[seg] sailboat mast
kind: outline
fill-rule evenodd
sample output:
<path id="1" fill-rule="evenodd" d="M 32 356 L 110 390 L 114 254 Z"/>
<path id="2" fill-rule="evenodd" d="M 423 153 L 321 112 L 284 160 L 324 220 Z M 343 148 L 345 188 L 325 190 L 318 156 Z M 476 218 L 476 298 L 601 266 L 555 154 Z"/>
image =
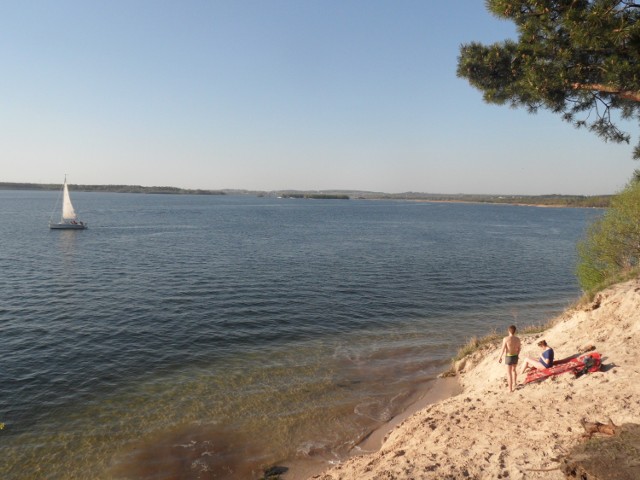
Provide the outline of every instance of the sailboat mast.
<path id="1" fill-rule="evenodd" d="M 65 202 L 68 197 L 68 191 L 66 181 L 66 174 L 65 174 L 63 183 L 63 187 L 61 191 L 62 197 L 62 206 L 60 214 L 60 222 L 63 223 L 64 221 L 64 215 L 65 207 L 64 209 Z"/>

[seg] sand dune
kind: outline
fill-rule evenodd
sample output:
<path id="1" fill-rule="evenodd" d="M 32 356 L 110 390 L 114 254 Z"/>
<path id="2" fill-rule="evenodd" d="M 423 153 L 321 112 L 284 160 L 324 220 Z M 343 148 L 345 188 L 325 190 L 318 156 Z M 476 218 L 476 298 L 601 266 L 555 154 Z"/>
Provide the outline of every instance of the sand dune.
<path id="1" fill-rule="evenodd" d="M 604 290 L 592 303 L 564 312 L 553 327 L 541 334 L 523 335 L 523 355 L 538 356 L 537 340 L 544 338 L 555 349 L 556 359 L 574 355 L 584 346 L 592 344 L 603 356 L 603 370 L 576 378 L 571 372 L 521 387 L 512 393 L 508 391 L 504 365 L 498 363 L 499 345 L 487 347 L 469 357 L 463 370 L 458 376 L 463 389 L 461 394 L 428 406 L 404 420 L 389 433 L 380 450 L 371 454 L 355 456 L 325 472 L 312 478 L 321 480 L 440 479 L 474 478 L 481 479 L 564 479 L 559 461 L 571 447 L 582 441 L 581 419 L 605 422 L 610 418 L 616 425 L 640 422 L 640 281 L 634 280 Z"/>

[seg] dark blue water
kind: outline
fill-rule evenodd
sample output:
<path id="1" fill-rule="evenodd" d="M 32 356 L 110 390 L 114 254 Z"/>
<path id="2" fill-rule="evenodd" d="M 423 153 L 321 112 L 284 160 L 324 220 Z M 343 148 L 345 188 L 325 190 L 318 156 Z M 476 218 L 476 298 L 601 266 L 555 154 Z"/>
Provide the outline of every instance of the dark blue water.
<path id="1" fill-rule="evenodd" d="M 575 277 L 575 242 L 599 211 L 487 205 L 372 201 L 299 200 L 234 196 L 192 196 L 71 193 L 77 212 L 90 225 L 86 231 L 50 231 L 46 225 L 58 192 L 0 192 L 0 331 L 3 347 L 0 359 L 0 421 L 7 425 L 0 432 L 0 478 L 258 478 L 262 468 L 278 462 L 315 455 L 337 459 L 370 430 L 393 416 L 444 367 L 464 339 L 515 323 L 521 325 L 546 322 L 580 294 Z"/>

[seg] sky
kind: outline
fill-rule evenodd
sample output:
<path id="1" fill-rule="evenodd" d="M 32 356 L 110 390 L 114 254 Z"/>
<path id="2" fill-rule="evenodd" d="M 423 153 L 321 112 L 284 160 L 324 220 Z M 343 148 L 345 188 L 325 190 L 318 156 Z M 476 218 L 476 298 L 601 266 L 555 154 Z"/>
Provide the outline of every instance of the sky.
<path id="1" fill-rule="evenodd" d="M 631 159 L 633 146 L 638 140 L 637 125 L 624 126 L 631 135 L 631 145 L 606 143 L 586 130 L 578 130 L 551 113 L 528 114 L 523 110 L 483 103 L 482 94 L 455 74 L 460 45 L 473 41 L 491 43 L 517 37 L 512 23 L 492 17 L 481 0 L 446 2 L 419 0 L 204 0 L 16 1 L 0 0 L 0 182 L 61 183 L 66 173 L 71 184 L 118 184 L 208 189 L 284 190 L 361 190 L 394 193 L 408 192 L 490 194 L 611 194 L 623 188 L 639 164 Z"/>

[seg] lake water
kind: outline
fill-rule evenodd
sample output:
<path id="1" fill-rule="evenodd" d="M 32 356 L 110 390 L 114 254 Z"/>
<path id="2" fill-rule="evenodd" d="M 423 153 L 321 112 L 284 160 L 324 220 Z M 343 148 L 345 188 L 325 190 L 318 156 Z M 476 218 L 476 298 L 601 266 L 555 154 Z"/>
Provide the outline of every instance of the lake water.
<path id="1" fill-rule="evenodd" d="M 47 223 L 58 192 L 0 191 L 0 332 L 2 343 L 0 374 L 0 478 L 159 479 L 261 478 L 263 468 L 306 458 L 330 462 L 342 458 L 366 434 L 398 413 L 447 366 L 451 357 L 469 337 L 516 325 L 544 323 L 580 295 L 575 276 L 575 243 L 598 210 L 392 201 L 275 199 L 246 196 L 178 196 L 71 192 L 74 205 L 90 228 L 84 231 L 49 231 Z"/>

